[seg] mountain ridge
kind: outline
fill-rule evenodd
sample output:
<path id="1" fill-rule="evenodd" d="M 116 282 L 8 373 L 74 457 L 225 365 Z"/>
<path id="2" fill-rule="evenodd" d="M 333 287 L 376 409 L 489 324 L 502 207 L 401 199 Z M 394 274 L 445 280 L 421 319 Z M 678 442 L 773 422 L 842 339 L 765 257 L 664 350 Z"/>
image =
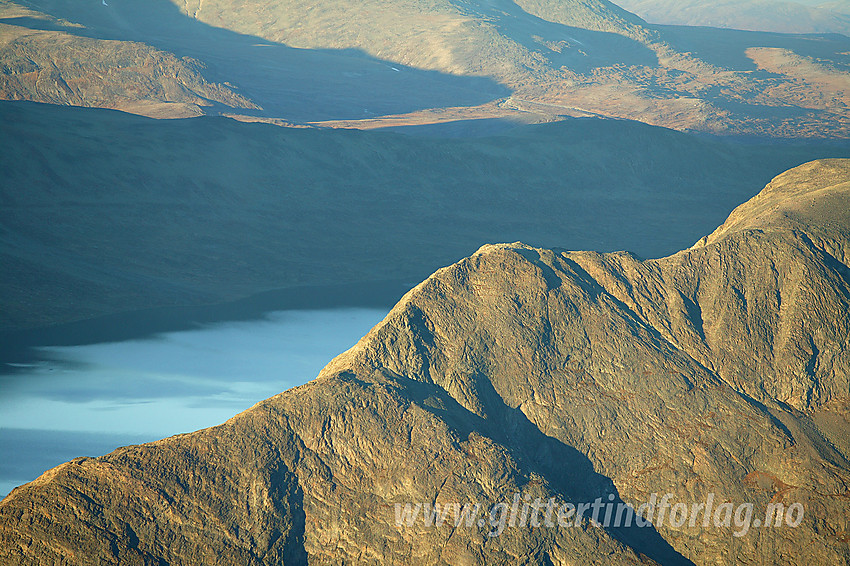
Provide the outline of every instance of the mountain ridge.
<path id="1" fill-rule="evenodd" d="M 820 160 L 815 163 L 805 164 L 778 176 L 762 191 L 751 200 L 741 205 L 732 212 L 726 222 L 714 232 L 700 240 L 700 244 L 705 245 L 716 242 L 732 233 L 744 230 L 799 229 L 815 233 L 810 235 L 818 235 L 829 230 L 831 243 L 821 243 L 821 247 L 829 245 L 831 255 L 835 255 L 842 264 L 849 265 L 846 249 L 850 240 L 846 226 L 850 225 L 848 214 L 850 200 L 850 189 L 846 182 L 846 169 L 842 161 Z M 823 187 L 812 195 L 811 186 Z"/>
<path id="2" fill-rule="evenodd" d="M 659 259 L 642 261 L 627 253 L 564 252 L 516 244 L 487 245 L 468 258 L 440 270 L 405 295 L 383 321 L 350 350 L 331 361 L 314 381 L 263 401 L 220 426 L 91 459 L 76 459 L 11 492 L 0 504 L 0 550 L 11 564 L 34 564 L 47 559 L 77 563 L 168 564 L 293 563 L 436 563 L 567 563 L 576 560 L 618 563 L 707 564 L 736 559 L 767 563 L 774 558 L 817 564 L 850 563 L 846 542 L 850 476 L 848 403 L 850 272 L 810 245 L 796 228 L 779 228 L 772 232 L 741 230 L 709 244 Z M 636 507 L 653 493 L 672 493 L 676 502 L 704 501 L 709 493 L 721 501 L 752 502 L 759 515 L 771 501 L 806 506 L 799 527 L 757 528 L 737 537 L 729 527 L 658 525 L 657 529 L 605 530 L 586 523 L 571 529 L 508 528 L 499 537 L 487 537 L 485 526 L 463 528 L 398 527 L 392 517 L 393 504 L 406 502 L 509 501 L 513 494 L 587 502 L 609 494 Z M 813 178 L 808 194 L 825 188 L 816 181 L 850 174 L 850 160 L 810 163 L 778 179 Z"/>

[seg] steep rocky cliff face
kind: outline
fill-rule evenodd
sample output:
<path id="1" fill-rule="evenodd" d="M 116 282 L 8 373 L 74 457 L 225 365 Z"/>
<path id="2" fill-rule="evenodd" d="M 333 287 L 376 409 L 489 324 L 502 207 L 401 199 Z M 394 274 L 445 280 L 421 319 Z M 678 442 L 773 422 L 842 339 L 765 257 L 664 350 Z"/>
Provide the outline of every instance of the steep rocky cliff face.
<path id="1" fill-rule="evenodd" d="M 521 244 L 485 246 L 471 257 L 437 272 L 406 295 L 386 318 L 354 347 L 331 362 L 314 381 L 267 400 L 218 427 L 64 464 L 11 493 L 0 505 L 0 560 L 5 564 L 223 564 L 372 563 L 393 564 L 752 563 L 849 564 L 850 439 L 850 267 L 848 259 L 850 160 L 830 160 L 807 164 L 782 175 L 694 247 L 667 258 L 643 261 L 627 253 L 604 254 L 537 249 Z M 508 528 L 493 537 L 490 525 L 397 526 L 396 503 L 510 502 L 515 494 L 559 502 L 624 501 L 637 508 L 654 494 L 672 494 L 669 503 L 753 503 L 753 517 L 763 517 L 769 503 L 802 504 L 805 511 L 798 526 L 739 528 L 698 522 L 642 528 L 605 529 L 587 520 L 566 528 Z"/>

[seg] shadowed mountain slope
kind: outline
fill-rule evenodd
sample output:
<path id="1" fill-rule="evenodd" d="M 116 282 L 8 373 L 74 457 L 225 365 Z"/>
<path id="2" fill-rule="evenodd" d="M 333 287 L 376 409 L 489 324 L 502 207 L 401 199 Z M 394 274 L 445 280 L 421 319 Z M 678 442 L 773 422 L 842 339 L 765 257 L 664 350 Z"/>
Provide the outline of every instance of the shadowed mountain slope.
<path id="1" fill-rule="evenodd" d="M 538 245 L 601 250 L 631 249 L 645 257 L 666 256 L 716 227 L 731 209 L 779 172 L 818 156 L 849 156 L 847 147 L 741 146 L 716 142 L 633 122 L 586 119 L 529 127 L 504 136 L 459 140 L 420 139 L 391 133 L 287 128 L 208 117 L 186 120 L 153 120 L 105 110 L 6 102 L 0 105 L 0 170 L 0 238 L 3 269 L 0 275 L 0 327 L 13 330 L 150 307 L 219 303 L 278 288 L 404 279 L 411 285 L 440 266 L 471 253 L 484 241 L 528 241 Z"/>
<path id="2" fill-rule="evenodd" d="M 408 293 L 386 317 L 352 349 L 333 360 L 314 381 L 267 400 L 218 427 L 67 463 L 14 491 L 0 503 L 0 555 L 8 564 L 186 564 L 357 563 L 490 564 L 644 563 L 650 559 L 662 564 L 769 563 L 848 564 L 848 443 L 850 268 L 831 252 L 846 245 L 846 217 L 817 215 L 820 204 L 847 197 L 850 160 L 812 162 L 776 178 L 760 196 L 739 208 L 722 229 L 693 248 L 662 259 L 641 261 L 626 253 L 604 254 L 541 249 L 519 244 L 486 245 L 473 255 L 437 272 Z M 653 493 L 671 493 L 675 502 L 753 502 L 755 517 L 763 517 L 768 502 L 802 503 L 806 511 L 798 527 L 756 527 L 737 538 L 734 527 L 691 525 L 606 530 L 587 522 L 571 528 L 507 528 L 499 537 L 488 537 L 488 526 L 397 527 L 393 507 L 400 502 L 509 502 L 514 494 L 579 502 L 607 496 L 639 506 Z"/>

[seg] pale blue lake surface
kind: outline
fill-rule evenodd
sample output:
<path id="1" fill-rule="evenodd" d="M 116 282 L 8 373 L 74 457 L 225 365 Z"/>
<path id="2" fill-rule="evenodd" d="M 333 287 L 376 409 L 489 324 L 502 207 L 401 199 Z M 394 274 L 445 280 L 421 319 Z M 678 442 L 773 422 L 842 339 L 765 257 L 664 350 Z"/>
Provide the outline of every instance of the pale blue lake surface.
<path id="1" fill-rule="evenodd" d="M 41 360 L 22 367 L 14 374 L 0 376 L 0 497 L 50 468 L 75 457 L 102 455 L 122 445 L 144 442 L 219 424 L 259 401 L 313 379 L 332 358 L 351 347 L 387 314 L 387 309 L 351 308 L 328 310 L 281 311 L 269 313 L 262 320 L 211 324 L 192 330 L 159 334 L 149 338 L 80 346 L 45 347 L 37 349 Z"/>

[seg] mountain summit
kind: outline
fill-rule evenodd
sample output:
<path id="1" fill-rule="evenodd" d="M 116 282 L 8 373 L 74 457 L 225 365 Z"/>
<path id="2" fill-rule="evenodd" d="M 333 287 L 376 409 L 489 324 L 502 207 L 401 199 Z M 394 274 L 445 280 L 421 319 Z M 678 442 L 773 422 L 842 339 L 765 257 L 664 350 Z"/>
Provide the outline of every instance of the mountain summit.
<path id="1" fill-rule="evenodd" d="M 5 564 L 373 564 L 766 563 L 849 564 L 850 470 L 850 384 L 850 269 L 846 253 L 847 215 L 829 208 L 847 197 L 850 160 L 812 162 L 782 175 L 697 246 L 662 259 L 640 261 L 632 255 L 539 249 L 517 243 L 485 246 L 474 255 L 438 271 L 407 294 L 355 347 L 333 360 L 315 380 L 260 403 L 219 426 L 149 444 L 118 449 L 105 457 L 76 459 L 11 492 L 0 504 L 0 560 Z M 495 537 L 487 523 L 437 527 L 397 520 L 399 505 L 477 502 L 487 505 L 524 501 L 591 502 L 597 499 L 639 507 L 657 494 L 667 494 L 666 503 L 752 504 L 753 517 L 762 517 L 770 504 L 805 510 L 781 526 L 749 524 L 660 521 L 655 528 L 609 528 L 587 519 L 565 528 L 507 527 Z"/>

